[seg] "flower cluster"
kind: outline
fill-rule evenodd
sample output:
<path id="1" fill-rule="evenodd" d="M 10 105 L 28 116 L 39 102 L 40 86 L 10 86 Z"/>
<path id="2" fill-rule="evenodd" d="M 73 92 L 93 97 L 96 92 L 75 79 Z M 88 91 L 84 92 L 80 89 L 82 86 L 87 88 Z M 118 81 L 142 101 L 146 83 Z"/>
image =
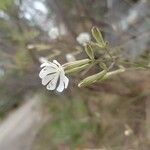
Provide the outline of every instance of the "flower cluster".
<path id="1" fill-rule="evenodd" d="M 39 61 L 43 64 L 41 65 L 42 69 L 39 74 L 39 76 L 42 80 L 42 84 L 49 90 L 55 90 L 55 89 L 59 92 L 61 92 L 68 87 L 69 79 L 64 75 L 67 74 L 72 74 L 82 72 L 82 76 L 83 75 L 89 71 L 93 66 L 99 66 L 99 71 L 92 75 L 88 76 L 80 81 L 78 85 L 78 87 L 85 87 L 95 83 L 104 81 L 104 80 L 108 79 L 114 75 L 116 75 L 125 71 L 125 70 L 124 66 L 120 65 L 116 59 L 113 55 L 109 50 L 108 44 L 104 39 L 101 32 L 97 27 L 93 27 L 91 31 L 94 41 L 91 41 L 91 37 L 89 33 L 84 32 L 80 34 L 77 38 L 78 43 L 84 46 L 85 51 L 88 57 L 89 58 L 78 60 L 76 60 L 74 56 L 72 54 L 68 53 L 66 56 L 68 63 L 61 65 L 55 60 L 52 61 L 54 62 L 49 62 L 49 61 L 42 57 L 39 58 Z M 97 58 L 95 57 L 95 46 L 99 51 L 100 49 L 101 56 L 105 59 Z M 53 29 L 51 32 L 52 35 L 57 35 L 57 30 Z M 104 62 L 102 61 L 105 60 Z"/>

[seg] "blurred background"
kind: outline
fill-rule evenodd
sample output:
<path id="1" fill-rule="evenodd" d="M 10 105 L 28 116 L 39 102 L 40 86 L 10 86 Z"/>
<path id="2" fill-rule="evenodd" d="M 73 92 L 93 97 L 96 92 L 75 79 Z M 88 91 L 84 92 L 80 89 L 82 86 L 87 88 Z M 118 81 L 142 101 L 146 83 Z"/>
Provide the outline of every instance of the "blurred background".
<path id="1" fill-rule="evenodd" d="M 47 91 L 46 88 L 41 85 L 41 81 L 38 76 L 40 69 L 40 62 L 45 58 L 50 60 L 57 59 L 61 64 L 86 57 L 82 45 L 78 42 L 77 37 L 83 33 L 90 35 L 90 30 L 94 25 L 100 28 L 104 37 L 109 43 L 112 51 L 121 56 L 127 62 L 135 63 L 139 66 L 150 66 L 150 0 L 44 0 L 0 0 L 0 150 L 81 150 L 88 149 L 111 150 L 150 150 L 150 70 L 132 70 L 116 76 L 102 83 L 98 83 L 85 88 L 78 89 L 77 84 L 82 77 L 80 73 L 71 77 L 70 78 L 69 88 L 61 94 L 56 92 Z"/>

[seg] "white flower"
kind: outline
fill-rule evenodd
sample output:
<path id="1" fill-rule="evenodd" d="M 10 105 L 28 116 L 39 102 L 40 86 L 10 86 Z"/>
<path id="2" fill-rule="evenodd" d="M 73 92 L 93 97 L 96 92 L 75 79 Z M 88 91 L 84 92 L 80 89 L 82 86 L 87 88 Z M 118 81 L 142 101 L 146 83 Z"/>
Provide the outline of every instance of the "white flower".
<path id="1" fill-rule="evenodd" d="M 42 69 L 39 74 L 39 76 L 42 80 L 42 84 L 49 90 L 55 90 L 55 89 L 59 92 L 61 92 L 68 87 L 69 80 L 65 75 L 65 73 L 63 67 L 55 60 L 52 61 L 54 62 L 50 62 L 45 60 L 42 65 L 41 64 Z"/>
<path id="2" fill-rule="evenodd" d="M 84 46 L 89 42 L 90 42 L 91 38 L 90 34 L 86 32 L 82 32 L 84 33 L 80 33 L 78 37 L 76 39 L 78 43 Z"/>
<path id="3" fill-rule="evenodd" d="M 54 40 L 58 38 L 59 36 L 59 31 L 57 27 L 53 27 L 49 32 L 48 35 L 49 33 L 50 38 Z"/>

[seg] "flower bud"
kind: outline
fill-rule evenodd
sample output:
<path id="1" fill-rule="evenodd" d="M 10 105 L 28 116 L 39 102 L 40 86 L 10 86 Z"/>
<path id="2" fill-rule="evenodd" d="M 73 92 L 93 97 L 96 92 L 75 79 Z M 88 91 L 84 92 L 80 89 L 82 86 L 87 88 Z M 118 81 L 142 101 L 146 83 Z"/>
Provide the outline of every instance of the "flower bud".
<path id="1" fill-rule="evenodd" d="M 113 76 L 117 74 L 121 73 L 125 71 L 125 68 L 122 68 L 120 69 L 106 73 L 106 74 L 102 80 L 98 80 L 100 81 L 108 79 Z"/>
<path id="2" fill-rule="evenodd" d="M 94 83 L 99 80 L 100 80 L 104 77 L 107 72 L 108 71 L 104 70 L 98 73 L 88 77 L 82 80 L 78 85 L 78 87 L 84 87 Z"/>
<path id="3" fill-rule="evenodd" d="M 92 61 L 89 59 L 82 59 L 84 60 L 80 60 L 72 62 L 67 63 L 63 65 L 64 70 L 68 70 L 76 68 L 86 64 L 90 64 L 88 63 Z"/>
<path id="4" fill-rule="evenodd" d="M 85 46 L 85 50 L 90 59 L 93 60 L 94 58 L 94 53 L 92 48 L 90 44 L 88 44 Z"/>
<path id="5" fill-rule="evenodd" d="M 97 27 L 93 27 L 92 30 L 92 34 L 98 44 L 98 46 L 102 48 L 106 46 L 106 44 L 100 31 Z"/>
<path id="6" fill-rule="evenodd" d="M 65 70 L 65 74 L 69 74 L 79 72 L 87 68 L 90 64 L 86 64 L 75 68 Z"/>

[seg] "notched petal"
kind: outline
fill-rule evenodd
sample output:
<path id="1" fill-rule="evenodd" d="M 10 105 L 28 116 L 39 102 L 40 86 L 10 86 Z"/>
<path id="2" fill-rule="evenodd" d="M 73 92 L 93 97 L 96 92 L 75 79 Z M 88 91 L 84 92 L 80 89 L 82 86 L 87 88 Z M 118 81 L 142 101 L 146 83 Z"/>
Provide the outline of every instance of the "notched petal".
<path id="1" fill-rule="evenodd" d="M 40 71 L 39 76 L 41 78 L 45 77 L 47 75 L 52 73 L 56 73 L 58 71 L 56 69 L 49 66 L 47 67 L 45 67 Z"/>
<path id="2" fill-rule="evenodd" d="M 47 88 L 49 90 L 54 90 L 56 88 L 59 75 L 58 73 L 56 74 L 55 74 L 53 79 L 48 83 Z"/>
<path id="3" fill-rule="evenodd" d="M 58 67 L 62 67 L 61 66 L 58 62 L 57 60 L 53 60 L 53 63 L 57 65 Z"/>
<path id="4" fill-rule="evenodd" d="M 61 92 L 68 87 L 69 80 L 62 72 L 60 75 L 60 79 L 59 84 L 57 88 L 57 91 L 60 92 Z"/>
<path id="5" fill-rule="evenodd" d="M 45 76 L 42 80 L 42 84 L 45 85 L 47 85 L 49 81 L 50 82 L 55 76 L 55 74 L 53 74 Z"/>
<path id="6" fill-rule="evenodd" d="M 67 88 L 69 83 L 69 79 L 65 76 L 64 75 L 64 80 L 65 90 Z"/>
<path id="7" fill-rule="evenodd" d="M 59 67 L 57 65 L 51 62 L 46 62 L 40 65 L 42 66 L 40 66 L 41 68 L 44 67 L 49 66 L 56 69 Z"/>

